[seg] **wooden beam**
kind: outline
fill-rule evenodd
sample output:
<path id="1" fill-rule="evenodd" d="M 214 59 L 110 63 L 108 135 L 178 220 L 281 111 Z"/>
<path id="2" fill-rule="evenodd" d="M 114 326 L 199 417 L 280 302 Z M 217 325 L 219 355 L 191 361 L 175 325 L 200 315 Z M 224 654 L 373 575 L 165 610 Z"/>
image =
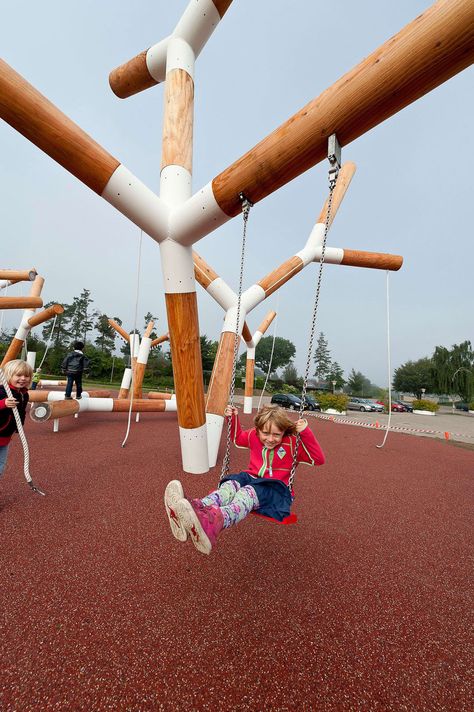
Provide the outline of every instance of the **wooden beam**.
<path id="1" fill-rule="evenodd" d="M 333 191 L 330 216 L 328 226 L 330 227 L 337 213 L 356 170 L 356 164 L 350 161 L 343 164 L 338 175 L 336 184 Z M 326 223 L 328 204 L 328 198 L 326 201 L 321 211 L 317 220 L 318 223 Z"/>
<path id="2" fill-rule="evenodd" d="M 116 322 L 112 319 L 108 319 L 108 322 L 111 327 L 128 343 L 130 342 L 130 335 Z"/>
<path id="3" fill-rule="evenodd" d="M 35 269 L 21 271 L 17 270 L 0 269 L 0 279 L 8 280 L 13 282 L 26 281 L 34 281 L 37 275 L 37 273 Z"/>
<path id="4" fill-rule="evenodd" d="M 373 53 L 217 176 L 212 181 L 213 194 L 222 211 L 232 217 L 241 212 L 239 195 L 242 191 L 254 204 L 327 157 L 327 138 L 335 132 L 342 147 L 346 145 L 466 68 L 474 61 L 474 3 L 470 0 L 439 0 L 435 4 L 387 41 Z"/>
<path id="5" fill-rule="evenodd" d="M 42 298 L 37 296 L 15 297 L 5 297 L 1 296 L 0 299 L 0 309 L 32 309 L 44 306 Z"/>
<path id="6" fill-rule="evenodd" d="M 64 307 L 58 304 L 54 304 L 43 311 L 29 318 L 28 321 L 29 324 L 32 328 L 64 312 Z"/>
<path id="7" fill-rule="evenodd" d="M 193 112 L 194 104 L 194 83 L 192 77 L 185 71 L 181 69 L 175 69 L 167 74 L 165 94 L 165 112 L 163 130 L 163 145 L 161 167 L 162 169 L 171 164 L 181 166 L 191 173 L 192 169 Z"/>
<path id="8" fill-rule="evenodd" d="M 160 336 L 153 340 L 152 340 L 150 348 L 152 348 L 164 342 L 169 340 L 169 333 L 167 333 Z"/>
<path id="9" fill-rule="evenodd" d="M 101 195 L 112 174 L 120 164 L 118 160 L 114 158 L 5 62 L 0 59 L 0 117 L 75 176 L 95 192 Z"/>
<path id="10" fill-rule="evenodd" d="M 343 249 L 344 255 L 340 264 L 344 265 L 394 271 L 398 271 L 401 267 L 403 263 L 403 257 L 399 255 L 395 255 L 382 253 Z"/>

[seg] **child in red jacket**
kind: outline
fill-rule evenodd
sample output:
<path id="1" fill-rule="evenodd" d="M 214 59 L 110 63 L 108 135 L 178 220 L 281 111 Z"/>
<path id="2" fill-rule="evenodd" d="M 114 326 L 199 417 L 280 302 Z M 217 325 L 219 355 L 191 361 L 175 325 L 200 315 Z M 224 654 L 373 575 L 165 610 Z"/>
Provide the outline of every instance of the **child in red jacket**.
<path id="1" fill-rule="evenodd" d="M 245 518 L 253 510 L 282 522 L 289 514 L 294 497 L 289 485 L 298 433 L 299 439 L 295 464 L 324 465 L 325 458 L 320 446 L 306 420 L 300 419 L 295 423 L 288 416 L 285 410 L 278 406 L 270 405 L 263 408 L 254 419 L 255 427 L 249 430 L 242 430 L 236 408 L 226 407 L 225 415 L 231 418 L 231 437 L 236 446 L 250 449 L 250 462 L 246 471 L 228 476 L 222 479 L 217 490 L 202 498 L 190 501 L 185 498 L 181 483 L 177 480 L 171 481 L 166 487 L 164 501 L 172 533 L 180 541 L 186 541 L 189 534 L 196 548 L 203 553 L 209 554 L 220 532 Z"/>
<path id="2" fill-rule="evenodd" d="M 8 449 L 12 436 L 17 430 L 16 422 L 13 411 L 13 407 L 17 407 L 21 422 L 24 423 L 26 411 L 26 407 L 29 399 L 28 392 L 33 374 L 33 370 L 29 364 L 19 359 L 15 359 L 7 363 L 2 370 L 12 392 L 12 398 L 9 398 L 4 387 L 0 384 L 0 478 L 7 462 Z"/>

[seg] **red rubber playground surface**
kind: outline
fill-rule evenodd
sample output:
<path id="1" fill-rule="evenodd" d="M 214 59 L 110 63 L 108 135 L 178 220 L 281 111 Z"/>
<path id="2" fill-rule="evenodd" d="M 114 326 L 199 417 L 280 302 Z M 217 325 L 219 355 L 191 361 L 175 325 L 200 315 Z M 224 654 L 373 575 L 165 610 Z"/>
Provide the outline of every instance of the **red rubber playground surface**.
<path id="1" fill-rule="evenodd" d="M 0 708 L 3 712 L 74 710 L 101 711 L 192 710 L 425 711 L 473 712 L 473 531 L 474 451 L 447 442 L 391 433 L 383 450 L 376 449 L 384 433 L 321 421 L 310 421 L 327 455 L 327 464 L 319 469 L 300 467 L 296 478 L 298 524 L 280 527 L 254 516 L 223 535 L 209 558 L 172 538 L 161 502 L 167 481 L 180 477 L 191 497 L 210 491 L 218 478 L 217 469 L 205 475 L 181 475 L 176 414 L 142 414 L 123 450 L 120 446 L 126 430 L 125 414 L 84 414 L 78 419 L 62 419 L 60 433 L 53 434 L 51 424 L 26 423 L 33 479 L 48 492 L 45 498 L 31 492 L 22 479 L 22 451 L 17 437 L 0 488 L 1 571 Z M 246 466 L 246 452 L 233 450 L 232 470 Z"/>

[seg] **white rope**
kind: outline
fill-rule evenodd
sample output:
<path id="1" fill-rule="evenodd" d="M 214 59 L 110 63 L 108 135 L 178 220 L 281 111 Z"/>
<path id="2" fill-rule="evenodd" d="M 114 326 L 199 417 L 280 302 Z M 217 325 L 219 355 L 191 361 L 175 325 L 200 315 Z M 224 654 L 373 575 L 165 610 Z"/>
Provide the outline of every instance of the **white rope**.
<path id="1" fill-rule="evenodd" d="M 40 363 L 36 370 L 37 372 L 40 368 L 41 369 L 49 349 L 51 342 L 58 315 L 56 314 L 54 318 L 52 327 L 46 346 L 46 348 Z"/>
<path id="2" fill-rule="evenodd" d="M 24 476 L 32 490 L 35 491 L 44 496 L 45 494 L 39 487 L 34 484 L 29 472 L 29 450 L 27 441 L 17 406 L 12 408 L 12 410 L 16 423 L 19 436 L 22 444 L 24 456 Z M 0 380 L 9 398 L 13 398 L 13 396 L 4 372 L 2 368 L 0 368 Z"/>
<path id="3" fill-rule="evenodd" d="M 386 312 L 387 334 L 387 354 L 388 376 L 388 420 L 383 441 L 381 445 L 376 445 L 377 448 L 382 448 L 385 444 L 389 433 L 392 414 L 391 403 L 391 360 L 390 337 L 390 320 L 389 297 L 389 269 L 386 272 Z"/>
<path id="4" fill-rule="evenodd" d="M 258 404 L 257 411 L 260 411 L 262 401 L 269 378 L 270 375 L 275 343 L 278 318 L 279 300 L 279 292 L 277 292 L 277 296 L 276 315 L 274 323 L 273 336 L 272 347 L 270 357 L 269 365 L 266 377 L 262 391 L 259 400 Z"/>
<path id="5" fill-rule="evenodd" d="M 132 343 L 135 343 L 138 304 L 140 283 L 141 263 L 141 255 L 143 231 L 140 229 L 140 234 L 138 258 L 137 274 L 136 287 L 135 306 L 133 330 L 134 338 L 130 338 L 130 353 L 131 375 L 131 386 L 130 403 L 128 415 L 128 420 L 126 434 L 121 446 L 123 449 L 127 441 L 129 435 L 131 422 L 131 416 L 133 403 L 133 399 L 135 379 L 132 360 L 133 356 L 132 351 Z"/>

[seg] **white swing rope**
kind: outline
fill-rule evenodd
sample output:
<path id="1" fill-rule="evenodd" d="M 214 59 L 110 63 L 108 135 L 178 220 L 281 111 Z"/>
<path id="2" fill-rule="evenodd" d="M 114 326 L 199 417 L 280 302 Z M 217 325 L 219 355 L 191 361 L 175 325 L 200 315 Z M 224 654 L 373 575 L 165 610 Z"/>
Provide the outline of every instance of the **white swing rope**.
<path id="1" fill-rule="evenodd" d="M 270 356 L 269 365 L 267 373 L 266 378 L 259 400 L 257 408 L 257 412 L 260 411 L 262 400 L 264 395 L 271 371 L 271 367 L 273 358 L 276 336 L 278 318 L 279 298 L 279 291 L 277 294 L 276 317 L 274 323 L 273 336 L 272 347 Z"/>
<path id="2" fill-rule="evenodd" d="M 391 359 L 390 336 L 390 319 L 389 286 L 389 272 L 387 269 L 386 274 L 386 313 L 387 335 L 387 355 L 388 377 L 388 419 L 384 437 L 382 444 L 375 446 L 378 448 L 382 448 L 385 444 L 390 428 L 392 414 L 391 403 L 392 402 L 391 395 Z"/>
<path id="3" fill-rule="evenodd" d="M 130 430 L 133 401 L 135 378 L 132 360 L 133 355 L 132 352 L 132 342 L 135 343 L 138 305 L 140 284 L 141 264 L 142 241 L 143 231 L 140 229 L 140 235 L 138 257 L 136 288 L 135 305 L 133 331 L 134 338 L 130 340 L 130 354 L 131 376 L 131 386 L 130 403 L 128 415 L 128 420 L 126 433 L 123 441 L 120 447 L 124 448 L 128 438 Z"/>
<path id="4" fill-rule="evenodd" d="M 15 405 L 12 410 L 16 423 L 19 436 L 22 444 L 24 456 L 24 475 L 27 482 L 31 489 L 41 495 L 45 496 L 45 492 L 41 490 L 38 486 L 34 484 L 29 472 L 29 450 L 28 445 L 19 413 L 18 414 L 18 409 Z M 3 370 L 0 366 L 0 380 L 9 398 L 14 398 Z"/>

